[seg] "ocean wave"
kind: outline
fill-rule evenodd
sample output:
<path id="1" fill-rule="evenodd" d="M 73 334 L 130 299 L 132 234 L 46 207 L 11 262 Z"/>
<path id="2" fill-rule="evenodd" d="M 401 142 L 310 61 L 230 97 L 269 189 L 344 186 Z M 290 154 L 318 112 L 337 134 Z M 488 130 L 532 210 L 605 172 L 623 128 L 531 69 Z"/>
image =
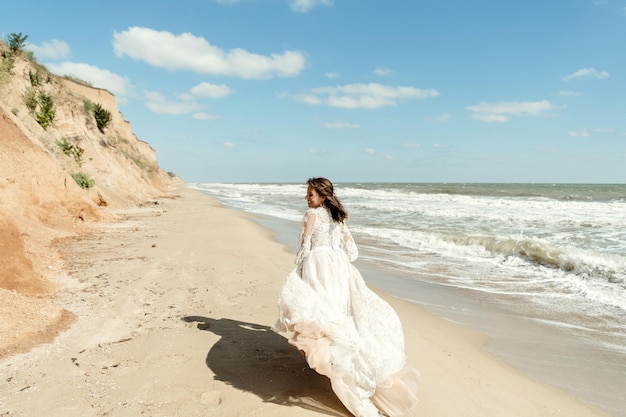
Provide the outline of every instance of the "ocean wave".
<path id="1" fill-rule="evenodd" d="M 564 272 L 581 276 L 586 279 L 595 279 L 612 284 L 616 284 L 626 288 L 626 267 L 624 259 L 614 256 L 589 252 L 580 249 L 556 246 L 540 239 L 524 238 L 503 238 L 483 236 L 449 236 L 443 238 L 458 245 L 469 246 L 478 246 L 497 256 L 512 256 L 520 258 L 528 262 L 545 267 L 558 269 Z"/>
<path id="2" fill-rule="evenodd" d="M 576 275 L 584 279 L 596 280 L 610 284 L 614 284 L 626 289 L 626 260 L 622 257 L 596 253 L 575 248 L 556 246 L 540 239 L 518 238 L 501 238 L 482 236 L 450 236 L 442 238 L 457 245 L 468 246 L 477 246 L 489 252 L 495 256 L 516 257 L 532 264 L 544 267 L 557 269 L 566 273 Z"/>
<path id="3" fill-rule="evenodd" d="M 524 267 L 520 262 L 526 263 L 527 267 L 534 266 L 556 270 L 573 275 L 585 280 L 591 280 L 618 286 L 626 290 L 626 258 L 620 256 L 552 244 L 542 239 L 522 236 L 510 237 L 502 237 L 482 235 L 465 235 L 452 232 L 447 233 L 372 227 L 361 227 L 353 229 L 370 237 L 395 244 L 423 254 L 433 253 L 448 257 L 454 257 L 468 260 L 487 259 L 495 260 L 502 257 L 502 263 L 511 258 L 518 259 L 517 266 Z"/>

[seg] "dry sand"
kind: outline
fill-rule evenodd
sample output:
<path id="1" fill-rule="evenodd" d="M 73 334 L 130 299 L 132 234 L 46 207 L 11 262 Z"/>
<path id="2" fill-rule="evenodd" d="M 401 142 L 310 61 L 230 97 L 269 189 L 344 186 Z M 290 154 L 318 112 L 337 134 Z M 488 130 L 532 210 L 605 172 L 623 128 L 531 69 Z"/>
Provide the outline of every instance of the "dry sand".
<path id="1" fill-rule="evenodd" d="M 271 234 L 245 214 L 222 207 L 216 199 L 183 187 L 171 198 L 163 198 L 152 206 L 116 212 L 121 220 L 100 225 L 87 237 L 60 240 L 57 247 L 66 256 L 69 272 L 57 269 L 59 291 L 55 301 L 77 317 L 70 327 L 51 343 L 0 360 L 0 416 L 38 417 L 145 416 L 193 417 L 198 416 L 350 416 L 331 391 L 327 378 L 317 375 L 283 337 L 269 330 L 276 317 L 276 297 L 282 281 L 293 266 L 293 254 L 272 239 Z M 429 314 L 413 304 L 384 296 L 396 309 L 405 324 L 408 360 L 422 372 L 421 403 L 412 415 L 435 417 L 538 417 L 547 416 L 584 417 L 609 415 L 549 386 L 534 381 L 483 351 L 484 336 Z"/>

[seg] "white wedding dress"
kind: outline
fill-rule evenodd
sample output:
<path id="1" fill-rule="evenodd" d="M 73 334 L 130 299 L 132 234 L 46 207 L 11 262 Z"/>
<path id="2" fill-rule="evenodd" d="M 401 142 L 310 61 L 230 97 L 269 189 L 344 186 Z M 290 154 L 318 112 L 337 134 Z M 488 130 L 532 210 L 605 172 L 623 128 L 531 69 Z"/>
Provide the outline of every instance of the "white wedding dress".
<path id="1" fill-rule="evenodd" d="M 368 288 L 359 272 L 351 263 L 358 257 L 357 247 L 345 223 L 334 222 L 327 207 L 310 208 L 304 216 L 300 236 L 300 244 L 296 259 L 296 268 L 287 277 L 278 297 L 279 317 L 273 330 L 294 332 L 289 342 L 303 353 L 310 367 L 329 377 L 333 390 L 349 411 L 357 417 L 403 416 L 417 404 L 418 371 L 407 365 L 404 350 L 404 338 L 400 320 L 392 307 Z M 309 235 L 304 234 L 306 223 L 313 221 L 314 225 Z"/>

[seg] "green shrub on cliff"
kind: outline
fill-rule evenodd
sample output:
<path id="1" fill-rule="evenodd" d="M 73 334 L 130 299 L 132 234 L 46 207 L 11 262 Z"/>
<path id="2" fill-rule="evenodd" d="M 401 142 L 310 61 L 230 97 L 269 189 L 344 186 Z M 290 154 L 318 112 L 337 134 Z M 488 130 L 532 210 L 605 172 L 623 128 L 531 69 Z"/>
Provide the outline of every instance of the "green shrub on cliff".
<path id="1" fill-rule="evenodd" d="M 39 98 L 39 106 L 40 110 L 35 115 L 37 122 L 45 129 L 53 122 L 56 115 L 56 112 L 54 108 L 54 104 L 51 96 L 44 93 L 40 93 Z"/>
<path id="2" fill-rule="evenodd" d="M 108 125 L 112 119 L 111 113 L 107 110 L 103 108 L 101 104 L 97 103 L 98 104 L 94 103 L 89 100 L 84 100 L 84 106 L 85 110 L 89 113 L 93 113 L 98 128 L 100 132 L 104 133 L 104 130 Z"/>
<path id="3" fill-rule="evenodd" d="M 94 180 L 83 173 L 75 173 L 71 175 L 74 180 L 80 187 L 84 189 L 88 189 L 94 186 L 95 185 L 95 181 Z"/>
<path id="4" fill-rule="evenodd" d="M 105 128 L 110 122 L 112 118 L 110 112 L 102 107 L 100 104 L 96 104 L 96 106 L 94 110 L 94 114 L 96 121 L 98 129 L 103 133 Z"/>
<path id="5" fill-rule="evenodd" d="M 55 120 L 56 113 L 52 96 L 39 92 L 36 88 L 30 87 L 24 94 L 24 103 L 39 124 L 45 129 Z"/>
<path id="6" fill-rule="evenodd" d="M 36 87 L 41 86 L 42 83 L 40 73 L 37 71 L 33 72 L 32 70 L 29 70 L 29 77 L 31 85 L 31 86 Z"/>
<path id="7" fill-rule="evenodd" d="M 69 142 L 66 138 L 62 138 L 61 142 L 57 140 L 56 143 L 65 155 L 70 156 L 74 159 L 76 163 L 80 166 L 82 165 L 82 156 L 85 150 L 79 146 L 73 144 Z"/>

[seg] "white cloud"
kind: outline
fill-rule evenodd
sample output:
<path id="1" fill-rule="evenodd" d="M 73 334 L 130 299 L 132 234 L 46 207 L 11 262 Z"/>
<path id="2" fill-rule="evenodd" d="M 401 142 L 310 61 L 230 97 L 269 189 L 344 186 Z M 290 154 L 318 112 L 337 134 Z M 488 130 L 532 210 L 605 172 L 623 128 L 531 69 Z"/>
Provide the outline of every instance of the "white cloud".
<path id="1" fill-rule="evenodd" d="M 373 72 L 375 75 L 383 77 L 390 76 L 394 75 L 394 71 L 390 69 L 383 67 L 378 66 Z"/>
<path id="2" fill-rule="evenodd" d="M 344 95 L 338 96 L 332 95 L 327 98 L 327 104 L 332 107 L 345 108 L 351 109 L 356 108 L 361 108 L 374 109 L 383 107 L 396 105 L 395 101 L 387 97 L 367 95 Z"/>
<path id="3" fill-rule="evenodd" d="M 333 107 L 352 109 L 358 108 L 367 109 L 375 109 L 388 106 L 396 106 L 400 100 L 421 99 L 429 98 L 438 96 L 439 92 L 433 89 L 427 90 L 411 87 L 396 87 L 383 85 L 375 83 L 368 84 L 352 84 L 340 86 L 333 86 L 314 88 L 308 92 L 292 97 L 297 101 L 309 104 L 315 104 L 319 105 L 323 104 Z"/>
<path id="4" fill-rule="evenodd" d="M 290 6 L 293 11 L 302 13 L 306 13 L 315 7 L 320 5 L 331 6 L 334 4 L 334 0 L 293 0 L 290 2 Z"/>
<path id="5" fill-rule="evenodd" d="M 538 116 L 556 108 L 549 101 L 543 100 L 544 101 L 526 102 L 502 102 L 488 103 L 484 102 L 471 106 L 467 107 L 472 113 L 473 119 L 485 122 L 498 122 L 502 123 L 510 120 L 510 116 Z"/>
<path id="6" fill-rule="evenodd" d="M 219 116 L 202 112 L 197 112 L 192 115 L 193 118 L 199 120 L 211 121 L 219 119 Z"/>
<path id="7" fill-rule="evenodd" d="M 585 129 L 587 128 L 575 131 L 569 131 L 569 136 L 574 137 L 590 137 L 591 135 L 587 129 Z"/>
<path id="8" fill-rule="evenodd" d="M 367 148 L 363 151 L 366 153 L 370 155 L 374 155 L 375 154 L 375 150 L 371 148 Z"/>
<path id="9" fill-rule="evenodd" d="M 224 85 L 217 85 L 205 82 L 203 82 L 193 87 L 190 91 L 194 96 L 204 98 L 220 98 L 225 97 L 231 94 L 232 90 L 228 86 Z"/>
<path id="10" fill-rule="evenodd" d="M 26 48 L 34 53 L 37 58 L 42 59 L 47 59 L 56 60 L 64 58 L 69 55 L 70 49 L 67 43 L 56 39 L 50 40 L 52 41 L 44 42 L 39 46 L 32 44 L 28 44 Z"/>
<path id="11" fill-rule="evenodd" d="M 126 96 L 132 93 L 133 87 L 129 80 L 109 71 L 89 64 L 68 62 L 64 62 L 59 64 L 49 63 L 45 64 L 48 69 L 55 74 L 72 76 L 90 83 L 93 87 L 105 89 L 117 96 Z"/>
<path id="12" fill-rule="evenodd" d="M 315 95 L 309 94 L 301 94 L 297 96 L 296 95 L 295 99 L 300 102 L 307 104 L 319 105 L 323 104 L 323 99 Z M 279 95 L 279 97 L 284 97 L 287 95 Z"/>
<path id="13" fill-rule="evenodd" d="M 475 113 L 471 115 L 473 119 L 485 122 L 492 123 L 496 122 L 499 123 L 504 123 L 509 121 L 510 119 L 508 116 L 495 114 L 481 113 Z"/>
<path id="14" fill-rule="evenodd" d="M 588 78 L 604 79 L 610 77 L 609 73 L 605 71 L 599 71 L 592 67 L 590 68 L 586 68 L 580 69 L 570 74 L 563 77 L 561 81 L 570 81 L 576 79 L 590 77 Z"/>
<path id="15" fill-rule="evenodd" d="M 171 101 L 167 99 L 160 93 L 152 91 L 146 91 L 145 96 L 147 100 L 145 106 L 152 111 L 159 114 L 170 114 L 177 115 L 193 113 L 202 110 L 203 106 L 200 104 L 192 100 L 185 99 L 177 101 Z"/>
<path id="16" fill-rule="evenodd" d="M 330 79 L 334 79 L 339 77 L 339 73 L 337 72 L 327 72 L 326 71 L 325 76 Z"/>
<path id="17" fill-rule="evenodd" d="M 390 154 L 388 154 L 383 157 L 388 160 L 393 160 L 394 158 L 394 156 Z"/>
<path id="18" fill-rule="evenodd" d="M 235 146 L 235 144 L 233 142 L 227 141 L 225 142 L 224 142 L 223 146 L 229 148 L 234 148 Z"/>
<path id="19" fill-rule="evenodd" d="M 200 111 L 206 106 L 198 102 L 198 99 L 208 98 L 209 99 L 217 99 L 222 98 L 231 94 L 232 90 L 225 85 L 217 85 L 205 82 L 203 82 L 189 89 L 189 92 L 178 94 L 176 100 L 169 100 L 160 93 L 153 91 L 145 91 L 146 103 L 146 107 L 157 113 L 164 114 L 187 114 L 192 113 L 193 119 L 213 121 L 219 118 L 219 116 Z"/>
<path id="20" fill-rule="evenodd" d="M 559 91 L 559 95 L 562 96 L 568 96 L 573 97 L 582 96 L 582 93 L 577 92 L 573 91 L 561 90 L 563 91 Z"/>
<path id="21" fill-rule="evenodd" d="M 177 35 L 164 31 L 158 31 L 143 27 L 132 27 L 125 31 L 113 33 L 113 44 L 115 55 L 121 58 L 125 56 L 148 63 L 149 65 L 174 71 L 179 70 L 190 70 L 198 73 L 239 77 L 246 79 L 259 79 L 277 77 L 290 77 L 298 75 L 305 68 L 305 59 L 303 53 L 296 51 L 286 51 L 281 54 L 262 55 L 251 53 L 241 48 L 237 48 L 227 51 L 213 45 L 204 38 L 195 36 L 189 33 L 184 33 Z"/>
<path id="22" fill-rule="evenodd" d="M 324 122 L 323 121 L 322 126 L 326 128 L 343 129 L 353 129 L 360 128 L 360 125 L 348 122 L 342 121 L 337 121 L 335 122 Z"/>

